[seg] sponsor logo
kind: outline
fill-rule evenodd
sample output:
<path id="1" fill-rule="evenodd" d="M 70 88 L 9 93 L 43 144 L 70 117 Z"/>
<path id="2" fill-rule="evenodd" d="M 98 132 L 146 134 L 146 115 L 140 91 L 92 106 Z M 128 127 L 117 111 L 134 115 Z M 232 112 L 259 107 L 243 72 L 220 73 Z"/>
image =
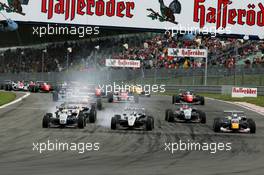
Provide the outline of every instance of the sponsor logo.
<path id="1" fill-rule="evenodd" d="M 207 50 L 203 49 L 185 49 L 173 48 L 169 48 L 168 51 L 168 56 L 172 56 L 185 57 L 191 57 L 202 58 L 207 57 Z"/>
<path id="2" fill-rule="evenodd" d="M 121 67 L 136 68 L 140 68 L 141 64 L 140 61 L 136 60 L 128 60 L 112 59 L 106 59 L 106 66 L 109 67 Z"/>
<path id="3" fill-rule="evenodd" d="M 233 87 L 232 90 L 232 97 L 257 97 L 257 88 L 245 88 L 237 87 Z"/>
<path id="4" fill-rule="evenodd" d="M 54 15 L 55 14 L 64 15 L 65 17 L 65 21 L 70 19 L 71 21 L 75 19 L 77 14 L 78 15 L 83 16 L 85 15 L 90 16 L 96 16 L 100 17 L 101 16 L 116 17 L 125 18 L 123 17 L 130 18 L 131 18 L 135 15 L 133 14 L 135 7 L 135 3 L 133 2 L 120 1 L 114 0 L 110 0 L 106 2 L 104 1 L 106 0 L 62 0 L 58 1 L 50 0 L 42 0 L 41 12 L 47 14 L 48 19 L 52 19 Z"/>
<path id="5" fill-rule="evenodd" d="M 244 8 L 238 9 L 234 8 L 233 3 L 231 0 L 218 0 L 217 5 L 217 7 L 205 7 L 204 3 L 205 3 L 206 0 L 194 0 L 194 10 L 193 21 L 200 24 L 200 28 L 202 28 L 208 23 L 212 24 L 216 24 L 216 29 L 222 28 L 226 28 L 228 24 L 229 25 L 238 25 L 245 26 L 243 25 L 252 26 L 258 25 L 256 26 L 263 27 L 264 25 L 264 5 L 261 3 L 256 4 L 252 3 L 250 3 L 246 6 Z M 230 8 L 231 5 L 231 10 Z"/>

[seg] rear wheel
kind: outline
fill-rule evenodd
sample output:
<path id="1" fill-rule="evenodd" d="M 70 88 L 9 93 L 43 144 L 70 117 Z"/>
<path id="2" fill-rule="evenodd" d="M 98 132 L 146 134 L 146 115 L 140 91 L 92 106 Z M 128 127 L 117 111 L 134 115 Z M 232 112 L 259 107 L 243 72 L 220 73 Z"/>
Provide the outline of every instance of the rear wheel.
<path id="1" fill-rule="evenodd" d="M 201 96 L 200 99 L 200 103 L 201 105 L 205 105 L 205 101 L 204 97 Z"/>
<path id="2" fill-rule="evenodd" d="M 220 118 L 218 118 L 214 119 L 214 121 L 213 128 L 214 132 L 220 132 L 221 131 L 221 127 Z"/>
<path id="3" fill-rule="evenodd" d="M 97 108 L 98 110 L 102 110 L 102 100 L 101 99 L 97 99 Z"/>
<path id="4" fill-rule="evenodd" d="M 113 102 L 113 94 L 111 93 L 112 94 L 108 94 L 108 102 L 111 103 Z"/>
<path id="5" fill-rule="evenodd" d="M 252 119 L 248 119 L 249 129 L 250 127 L 250 133 L 252 133 L 252 134 L 256 133 L 256 124 L 254 120 Z"/>
<path id="6" fill-rule="evenodd" d="M 172 97 L 172 104 L 175 104 L 176 102 L 176 96 L 174 94 Z"/>
<path id="7" fill-rule="evenodd" d="M 53 101 L 56 102 L 58 101 L 58 92 L 54 92 L 52 93 L 53 99 Z"/>

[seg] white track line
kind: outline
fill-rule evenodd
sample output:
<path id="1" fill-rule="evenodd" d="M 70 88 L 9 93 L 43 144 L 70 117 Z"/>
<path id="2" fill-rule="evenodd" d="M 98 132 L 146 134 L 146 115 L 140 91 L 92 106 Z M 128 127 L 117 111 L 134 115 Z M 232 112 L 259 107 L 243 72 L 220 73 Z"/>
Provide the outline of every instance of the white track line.
<path id="1" fill-rule="evenodd" d="M 14 104 L 19 102 L 26 98 L 30 95 L 30 93 L 26 93 L 25 95 L 7 104 L 0 106 L 0 109 L 2 109 Z"/>
<path id="2" fill-rule="evenodd" d="M 238 102 L 231 102 L 217 99 L 206 97 L 207 99 L 212 100 L 218 101 L 221 102 L 230 104 L 238 106 L 251 111 L 259 114 L 263 116 L 264 116 L 264 113 L 257 110 L 253 108 L 251 108 Z"/>

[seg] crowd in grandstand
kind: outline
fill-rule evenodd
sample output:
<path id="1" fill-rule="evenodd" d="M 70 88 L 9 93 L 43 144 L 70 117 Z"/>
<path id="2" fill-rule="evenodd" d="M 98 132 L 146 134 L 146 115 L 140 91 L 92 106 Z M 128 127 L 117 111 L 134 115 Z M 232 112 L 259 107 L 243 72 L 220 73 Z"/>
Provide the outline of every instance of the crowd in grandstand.
<path id="1" fill-rule="evenodd" d="M 264 43 L 260 41 L 247 41 L 236 39 L 229 39 L 205 37 L 196 37 L 193 39 L 185 39 L 181 37 L 171 37 L 170 35 L 154 34 L 143 37 L 140 35 L 136 35 L 132 37 L 115 37 L 99 39 L 80 41 L 48 44 L 43 47 L 29 47 L 8 49 L 4 51 L 0 51 L 0 60 L 1 64 L 0 68 L 0 72 L 42 72 L 65 71 L 66 69 L 82 71 L 93 69 L 97 69 L 105 67 L 105 59 L 120 59 L 141 60 L 142 67 L 146 69 L 159 68 L 175 69 L 182 68 L 188 69 L 191 68 L 202 68 L 205 63 L 203 59 L 185 58 L 174 57 L 168 56 L 168 48 L 208 48 L 209 54 L 209 62 L 210 66 L 220 66 L 228 68 L 233 68 L 236 64 L 244 65 L 245 67 L 264 66 Z"/>

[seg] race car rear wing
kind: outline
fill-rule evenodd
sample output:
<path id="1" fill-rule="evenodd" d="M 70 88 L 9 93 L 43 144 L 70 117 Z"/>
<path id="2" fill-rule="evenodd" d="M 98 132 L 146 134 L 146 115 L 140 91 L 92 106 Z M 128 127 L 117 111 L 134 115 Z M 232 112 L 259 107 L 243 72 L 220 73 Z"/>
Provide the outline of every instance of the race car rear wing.
<path id="1" fill-rule="evenodd" d="M 244 114 L 244 111 L 238 111 L 234 110 L 232 111 L 224 111 L 224 113 L 238 114 Z"/>

